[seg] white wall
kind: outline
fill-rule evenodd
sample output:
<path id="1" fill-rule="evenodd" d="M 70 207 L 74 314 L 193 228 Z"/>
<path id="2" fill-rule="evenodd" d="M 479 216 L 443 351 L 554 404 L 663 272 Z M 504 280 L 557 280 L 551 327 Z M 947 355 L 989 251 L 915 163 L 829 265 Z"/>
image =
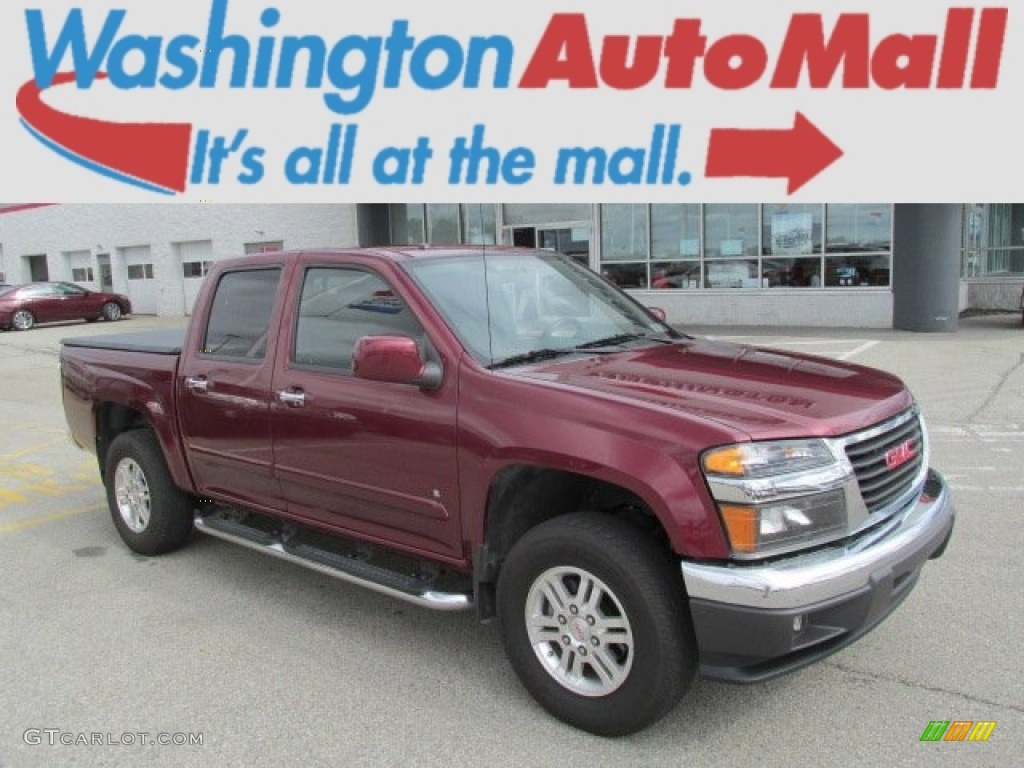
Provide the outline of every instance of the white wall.
<path id="1" fill-rule="evenodd" d="M 249 205 L 174 204 L 71 204 L 29 209 L 0 214 L 0 272 L 5 272 L 9 283 L 27 282 L 31 278 L 23 256 L 46 253 L 50 280 L 72 280 L 67 252 L 89 251 L 98 281 L 97 253 L 111 254 L 115 291 L 127 292 L 125 263 L 116 255 L 128 248 L 150 246 L 157 292 L 157 311 L 159 315 L 182 316 L 186 301 L 180 260 L 174 244 L 211 239 L 214 260 L 242 255 L 244 243 L 283 241 L 286 249 L 357 246 L 358 240 L 355 204 L 274 204 Z"/>
<path id="2" fill-rule="evenodd" d="M 746 291 L 720 291 L 706 290 L 687 292 L 663 291 L 631 291 L 635 298 L 645 305 L 664 309 L 670 323 L 686 326 L 714 325 L 816 327 L 891 328 L 893 323 L 893 293 L 886 291 L 865 289 L 820 291 L 814 290 L 753 289 Z"/>

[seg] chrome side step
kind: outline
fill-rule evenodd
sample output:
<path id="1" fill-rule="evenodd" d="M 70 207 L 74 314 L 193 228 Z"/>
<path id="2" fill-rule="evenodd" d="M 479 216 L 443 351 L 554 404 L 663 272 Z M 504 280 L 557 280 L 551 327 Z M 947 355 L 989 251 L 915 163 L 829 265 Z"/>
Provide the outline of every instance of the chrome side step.
<path id="1" fill-rule="evenodd" d="M 431 590 L 429 584 L 413 577 L 377 566 L 371 563 L 324 550 L 305 543 L 291 543 L 278 536 L 220 517 L 197 515 L 194 522 L 195 528 L 203 533 L 238 544 L 321 573 L 428 609 L 451 612 L 469 610 L 474 606 L 470 594 Z"/>

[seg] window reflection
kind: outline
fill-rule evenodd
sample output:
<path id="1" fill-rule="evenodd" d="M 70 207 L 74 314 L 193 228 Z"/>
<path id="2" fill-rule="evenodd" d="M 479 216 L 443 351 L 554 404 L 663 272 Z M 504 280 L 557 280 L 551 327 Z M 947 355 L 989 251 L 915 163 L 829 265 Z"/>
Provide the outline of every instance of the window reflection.
<path id="1" fill-rule="evenodd" d="M 563 250 L 543 235 L 559 231 L 557 227 L 534 229 L 549 222 L 587 221 L 595 211 L 599 214 L 600 272 L 622 287 L 641 290 L 887 288 L 891 286 L 893 206 L 887 203 L 841 204 L 612 204 L 595 207 L 578 204 L 504 204 L 504 242 Z M 965 249 L 965 271 L 994 273 L 1024 269 L 1024 205 L 986 206 L 978 203 L 971 211 L 969 249 Z M 529 243 L 520 242 L 523 231 L 533 238 Z"/>
<path id="2" fill-rule="evenodd" d="M 648 245 L 647 205 L 615 204 L 601 206 L 602 232 L 602 252 L 604 261 L 629 261 L 646 260 Z"/>
<path id="3" fill-rule="evenodd" d="M 891 250 L 892 216 L 892 206 L 888 204 L 838 204 L 826 206 L 828 240 L 827 249 L 828 253 L 845 252 L 870 252 Z"/>
<path id="4" fill-rule="evenodd" d="M 737 204 L 710 204 L 705 207 L 705 256 L 709 258 L 739 258 L 758 255 L 758 209 L 757 205 Z"/>

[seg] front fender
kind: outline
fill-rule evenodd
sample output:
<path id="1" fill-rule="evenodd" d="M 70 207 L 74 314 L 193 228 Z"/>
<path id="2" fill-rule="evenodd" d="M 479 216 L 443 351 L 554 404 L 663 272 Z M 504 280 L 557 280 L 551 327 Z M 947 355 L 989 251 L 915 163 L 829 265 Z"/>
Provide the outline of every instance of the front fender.
<path id="1" fill-rule="evenodd" d="M 728 548 L 718 515 L 698 468 L 700 449 L 723 439 L 719 427 L 692 422 L 689 429 L 676 418 L 656 414 L 632 404 L 613 402 L 591 394 L 541 386 L 523 380 L 470 372 L 473 383 L 461 389 L 459 425 L 460 476 L 462 480 L 465 533 L 469 542 L 484 541 L 486 512 L 491 486 L 503 471 L 515 466 L 533 466 L 573 473 L 626 489 L 642 500 L 659 520 L 676 554 L 701 558 L 728 557 Z M 511 407 L 510 403 L 529 403 L 522 407 Z"/>

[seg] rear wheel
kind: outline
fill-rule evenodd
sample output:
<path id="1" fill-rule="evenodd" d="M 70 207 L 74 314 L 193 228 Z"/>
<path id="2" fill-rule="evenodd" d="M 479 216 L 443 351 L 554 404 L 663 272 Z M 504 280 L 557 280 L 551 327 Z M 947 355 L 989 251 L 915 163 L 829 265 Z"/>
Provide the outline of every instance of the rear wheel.
<path id="1" fill-rule="evenodd" d="M 153 433 L 147 430 L 139 430 L 120 434 L 114 441 L 107 456 L 105 474 L 108 502 L 114 523 L 122 539 L 132 550 L 145 555 L 158 555 L 177 549 L 185 543 L 193 527 L 193 507 L 190 496 L 175 485 L 166 466 L 161 449 Z"/>
<path id="2" fill-rule="evenodd" d="M 120 305 L 115 302 L 107 302 L 102 309 L 102 313 L 105 320 L 110 321 L 116 321 L 121 319 L 123 315 Z"/>
<path id="3" fill-rule="evenodd" d="M 670 712 L 693 682 L 697 666 L 695 644 L 681 576 L 668 556 L 651 537 L 624 522 L 597 514 L 573 514 L 547 521 L 528 532 L 511 551 L 499 576 L 497 596 L 499 619 L 507 656 L 527 690 L 552 715 L 576 727 L 601 736 L 622 736 L 643 730 Z"/>
<path id="4" fill-rule="evenodd" d="M 14 330 L 23 331 L 29 330 L 34 327 L 36 321 L 35 317 L 31 311 L 24 309 L 19 309 L 13 313 L 11 321 Z"/>

